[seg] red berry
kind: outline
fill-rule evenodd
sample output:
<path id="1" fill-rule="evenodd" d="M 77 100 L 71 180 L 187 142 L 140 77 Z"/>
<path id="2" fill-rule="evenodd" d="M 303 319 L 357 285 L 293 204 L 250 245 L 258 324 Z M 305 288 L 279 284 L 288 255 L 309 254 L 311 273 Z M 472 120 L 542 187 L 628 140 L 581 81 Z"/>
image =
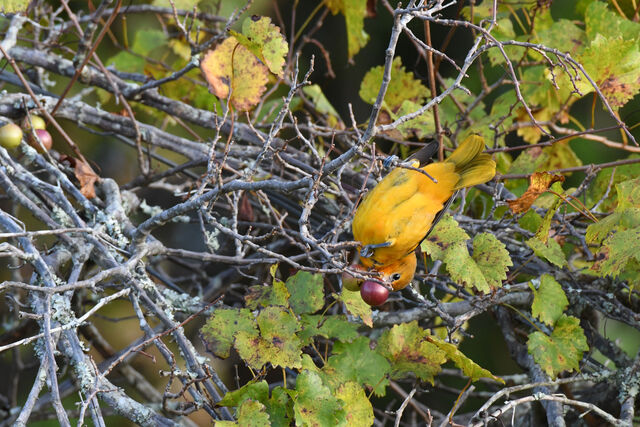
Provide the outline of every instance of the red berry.
<path id="1" fill-rule="evenodd" d="M 377 306 L 383 304 L 387 299 L 389 294 L 389 290 L 385 287 L 377 282 L 370 281 L 366 281 L 360 286 L 360 291 L 362 299 L 368 304 L 372 306 Z"/>
<path id="2" fill-rule="evenodd" d="M 53 141 L 51 136 L 49 132 L 43 129 L 36 129 L 35 132 L 42 145 L 47 151 L 51 149 Z M 33 147 L 40 152 L 42 151 L 40 144 L 36 141 L 32 134 L 28 139 L 29 144 Z"/>

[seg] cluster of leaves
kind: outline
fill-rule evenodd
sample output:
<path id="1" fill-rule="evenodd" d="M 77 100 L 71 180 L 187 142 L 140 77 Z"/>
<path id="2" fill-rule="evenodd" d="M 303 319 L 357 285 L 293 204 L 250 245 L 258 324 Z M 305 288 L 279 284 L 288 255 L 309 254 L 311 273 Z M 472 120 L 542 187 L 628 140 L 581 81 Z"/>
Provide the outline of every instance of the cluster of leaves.
<path id="1" fill-rule="evenodd" d="M 272 269 L 273 281 L 269 286 L 258 285 L 251 287 L 245 299 L 246 308 L 217 308 L 207 322 L 202 331 L 212 353 L 226 359 L 233 348 L 247 365 L 257 373 L 255 379 L 225 396 L 219 405 L 237 407 L 238 424 L 244 425 L 252 420 L 268 420 L 273 425 L 289 425 L 293 420 L 300 425 L 334 425 L 367 426 L 373 423 L 373 410 L 366 393 L 384 396 L 390 379 L 413 377 L 432 383 L 444 363 L 451 360 L 469 379 L 489 378 L 502 381 L 469 359 L 453 345 L 421 328 L 416 321 L 398 325 L 384 331 L 376 341 L 358 333 L 359 324 L 342 314 L 329 314 L 330 308 L 337 305 L 343 307 L 352 315 L 361 316 L 365 322 L 370 322 L 371 310 L 356 294 L 345 290 L 342 296 L 331 294 L 333 302 L 326 306 L 322 275 L 300 271 L 283 282 L 275 277 L 276 269 L 275 265 Z M 283 368 L 283 385 L 273 388 L 270 393 L 267 382 L 262 378 L 271 368 Z M 290 388 L 286 380 L 285 369 L 295 373 L 295 387 Z M 325 354 L 319 351 L 321 341 L 325 346 Z"/>

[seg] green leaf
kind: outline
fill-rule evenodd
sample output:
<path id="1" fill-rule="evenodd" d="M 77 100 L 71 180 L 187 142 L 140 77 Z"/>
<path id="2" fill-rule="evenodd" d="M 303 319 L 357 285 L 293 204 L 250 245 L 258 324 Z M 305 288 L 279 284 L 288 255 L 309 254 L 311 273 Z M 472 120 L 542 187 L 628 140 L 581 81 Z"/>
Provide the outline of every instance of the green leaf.
<path id="1" fill-rule="evenodd" d="M 294 312 L 299 314 L 316 312 L 322 308 L 324 304 L 323 276 L 319 274 L 315 274 L 305 271 L 298 271 L 295 275 L 288 278 L 286 282 L 286 287 L 290 294 L 289 303 Z"/>
<path id="2" fill-rule="evenodd" d="M 585 24 L 586 34 L 590 40 L 594 40 L 599 35 L 609 38 L 616 38 L 621 37 L 625 40 L 631 40 L 637 42 L 640 38 L 640 24 L 624 18 L 614 11 L 608 8 L 606 4 L 602 2 L 594 1 L 585 9 Z"/>
<path id="3" fill-rule="evenodd" d="M 297 319 L 286 308 L 272 306 L 265 309 L 258 315 L 257 322 L 260 330 L 260 334 L 242 331 L 237 334 L 235 346 L 239 354 L 249 366 L 258 370 L 267 363 L 271 363 L 274 366 L 297 368 L 301 367 L 301 351 L 302 343 L 295 333 L 300 330 L 300 325 Z"/>
<path id="4" fill-rule="evenodd" d="M 625 40 L 621 37 L 615 38 L 607 38 L 598 33 L 591 44 L 579 58 L 589 76 L 593 79 L 609 102 L 615 111 L 624 105 L 640 91 L 640 53 L 638 44 L 636 40 Z M 583 95 L 594 91 L 593 86 L 585 79 L 576 81 L 576 85 Z"/>
<path id="5" fill-rule="evenodd" d="M 456 283 L 463 284 L 469 288 L 473 287 L 482 292 L 490 292 L 490 287 L 480 268 L 469 254 L 467 247 L 465 243 L 459 243 L 450 247 L 446 250 L 444 260 L 447 270 L 451 277 Z"/>
<path id="6" fill-rule="evenodd" d="M 266 427 L 271 426 L 268 413 L 267 414 L 265 405 L 255 400 L 245 400 L 239 407 L 237 413 L 237 422 L 225 421 L 216 421 L 215 426 L 234 426 L 236 425 L 250 427 Z"/>
<path id="7" fill-rule="evenodd" d="M 583 353 L 589 349 L 582 329 L 579 325 L 579 319 L 571 316 L 562 315 L 558 320 L 550 337 L 541 332 L 537 331 L 529 335 L 529 339 L 527 343 L 529 355 L 530 353 L 536 362 L 550 377 L 554 378 L 560 373 L 566 370 L 578 370 Z"/>
<path id="8" fill-rule="evenodd" d="M 402 123 L 396 128 L 402 135 L 405 138 L 415 137 L 419 139 L 422 139 L 435 132 L 435 124 L 432 110 L 426 112 L 415 118 Z M 392 113 L 391 117 L 393 121 L 403 116 L 414 112 L 420 109 L 423 106 L 410 100 L 404 100 L 396 113 Z"/>
<path id="9" fill-rule="evenodd" d="M 203 327 L 202 332 L 209 345 L 210 350 L 218 357 L 225 358 L 229 356 L 231 347 L 237 334 L 241 331 L 249 333 L 257 333 L 255 321 L 251 312 L 247 309 L 225 309 L 217 308 Z"/>
<path id="10" fill-rule="evenodd" d="M 445 252 L 450 246 L 461 243 L 465 243 L 469 238 L 468 234 L 461 228 L 451 215 L 445 214 L 435 227 L 427 239 L 421 243 L 421 250 L 429 255 L 433 260 L 444 260 Z"/>
<path id="11" fill-rule="evenodd" d="M 540 277 L 538 289 L 531 282 L 529 287 L 533 290 L 534 297 L 532 305 L 532 315 L 548 325 L 553 326 L 567 307 L 569 303 L 565 294 L 560 284 L 550 275 L 545 274 Z"/>
<path id="12" fill-rule="evenodd" d="M 480 233 L 474 237 L 473 244 L 473 257 L 481 271 L 489 286 L 498 287 L 502 287 L 502 281 L 507 279 L 506 273 L 513 264 L 504 244 L 498 240 L 495 236 L 489 233 Z"/>
<path id="13" fill-rule="evenodd" d="M 348 46 L 348 56 L 349 60 L 358 53 L 360 49 L 366 45 L 369 39 L 369 35 L 364 30 L 364 19 L 367 13 L 366 7 L 367 5 L 367 0 L 328 0 L 326 3 L 330 11 L 335 15 L 340 12 L 344 15 L 346 23 Z"/>
<path id="14" fill-rule="evenodd" d="M 436 345 L 440 350 L 444 351 L 448 359 L 454 362 L 457 367 L 462 370 L 462 372 L 474 382 L 481 378 L 488 378 L 504 384 L 504 380 L 494 375 L 488 370 L 483 368 L 470 359 L 459 350 L 455 345 L 446 342 L 434 336 L 428 338 L 430 342 Z"/>
<path id="15" fill-rule="evenodd" d="M 548 154 L 548 160 L 537 169 L 539 171 L 547 171 L 573 167 L 582 166 L 582 162 L 572 149 L 568 141 L 561 141 L 555 143 L 549 147 L 545 147 L 543 151 Z M 566 175 L 571 175 L 571 173 L 567 173 Z"/>
<path id="16" fill-rule="evenodd" d="M 400 57 L 395 57 L 392 63 L 391 80 L 385 95 L 384 104 L 387 108 L 393 112 L 397 111 L 407 99 L 419 104 L 423 102 L 429 92 L 425 86 L 418 80 L 414 76 L 412 72 L 405 71 Z M 370 104 L 374 104 L 378 94 L 382 81 L 384 66 L 377 66 L 370 69 L 365 75 L 361 83 L 359 94 L 362 100 Z"/>
<path id="17" fill-rule="evenodd" d="M 250 287 L 247 294 L 245 296 L 245 301 L 246 307 L 253 310 L 259 307 L 278 306 L 288 306 L 288 300 L 290 295 L 283 281 L 274 278 L 272 286 L 256 285 Z"/>
<path id="18" fill-rule="evenodd" d="M 244 20 L 242 28 L 242 34 L 231 31 L 232 35 L 242 44 L 258 57 L 268 68 L 271 72 L 279 77 L 283 77 L 283 72 L 285 61 L 288 51 L 288 45 L 278 27 L 271 22 L 271 18 L 254 15 Z"/>
<path id="19" fill-rule="evenodd" d="M 271 396 L 265 404 L 270 417 L 271 427 L 286 427 L 290 426 L 290 420 L 288 416 L 288 411 L 290 408 L 291 401 L 286 390 L 279 386 L 277 386 L 272 391 Z"/>
<path id="20" fill-rule="evenodd" d="M 319 113 L 328 115 L 328 125 L 335 127 L 339 127 L 342 123 L 339 114 L 326 97 L 318 84 L 314 84 L 301 88 L 304 94 L 309 97 L 315 108 Z"/>
<path id="21" fill-rule="evenodd" d="M 536 31 L 536 35 L 539 43 L 549 47 L 556 48 L 562 52 L 568 52 L 573 58 L 583 52 L 588 43 L 586 32 L 573 22 L 565 19 L 559 19 L 552 24 L 549 28 L 541 31 Z"/>
<path id="22" fill-rule="evenodd" d="M 387 376 L 391 367 L 385 358 L 379 354 L 370 349 L 370 339 L 366 337 L 359 337 L 351 343 L 347 343 L 335 342 L 333 349 L 333 354 L 328 360 L 323 370 L 327 375 L 328 381 L 332 384 L 334 389 L 345 382 L 354 381 L 359 384 L 368 386 L 373 389 L 376 395 L 381 396 L 385 394 L 385 389 L 389 382 Z"/>
<path id="23" fill-rule="evenodd" d="M 353 292 L 346 290 L 344 290 L 339 296 L 334 294 L 334 297 L 338 300 L 344 303 L 346 310 L 352 315 L 360 318 L 364 324 L 370 327 L 373 327 L 371 306 L 364 302 L 361 297 L 359 292 Z"/>
<path id="24" fill-rule="evenodd" d="M 529 239 L 525 242 L 534 252 L 537 257 L 542 258 L 559 267 L 562 267 L 567 264 L 565 256 L 556 240 L 548 238 L 546 243 L 534 236 L 533 238 Z"/>
<path id="25" fill-rule="evenodd" d="M 346 413 L 337 397 L 333 396 L 329 388 L 323 384 L 320 375 L 314 372 L 304 370 L 298 375 L 296 381 L 296 386 L 297 396 L 294 400 L 294 409 L 296 424 L 308 426 L 333 426 L 346 425 Z"/>
<path id="26" fill-rule="evenodd" d="M 350 342 L 359 336 L 357 330 L 359 325 L 348 321 L 345 315 L 334 315 L 328 316 L 303 314 L 301 317 L 302 330 L 297 334 L 305 344 L 311 343 L 311 338 L 315 336 L 321 336 L 328 339 L 337 339 L 344 342 Z"/>
<path id="27" fill-rule="evenodd" d="M 392 371 L 391 378 L 406 378 L 411 372 L 424 381 L 429 381 L 432 385 L 435 376 L 441 371 L 441 365 L 446 362 L 446 353 L 428 340 L 429 332 L 419 327 L 417 320 L 412 322 L 396 325 L 384 332 L 378 342 L 376 351 L 385 357 L 391 362 Z"/>
<path id="28" fill-rule="evenodd" d="M 223 398 L 216 405 L 229 407 L 238 406 L 242 402 L 248 399 L 263 402 L 267 401 L 269 396 L 269 384 L 264 380 L 257 382 L 250 382 L 236 390 L 227 392 Z"/>
<path id="29" fill-rule="evenodd" d="M 609 275 L 615 278 L 623 272 L 628 262 L 634 259 L 640 261 L 640 227 L 636 227 L 628 230 L 620 230 L 616 231 L 604 241 L 602 246 L 596 256 L 596 261 L 591 269 L 604 276 Z"/>
<path id="30" fill-rule="evenodd" d="M 518 224 L 524 229 L 534 233 L 539 229 L 542 223 L 543 219 L 535 210 L 531 209 L 518 219 Z"/>
<path id="31" fill-rule="evenodd" d="M 0 5 L 0 12 L 7 13 L 14 13 L 24 11 L 28 6 L 30 0 L 4 0 Z"/>
<path id="32" fill-rule="evenodd" d="M 346 422 L 349 427 L 368 427 L 374 424 L 374 416 L 372 406 L 363 389 L 356 383 L 352 382 L 348 382 L 341 385 L 335 394 L 337 398 L 341 400 L 346 411 Z"/>

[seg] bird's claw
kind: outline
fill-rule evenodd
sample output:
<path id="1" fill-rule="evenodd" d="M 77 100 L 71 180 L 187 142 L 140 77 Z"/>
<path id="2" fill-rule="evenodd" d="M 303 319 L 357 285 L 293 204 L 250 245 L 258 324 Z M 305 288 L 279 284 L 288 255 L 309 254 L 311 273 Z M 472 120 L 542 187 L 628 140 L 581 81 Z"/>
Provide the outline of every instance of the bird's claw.
<path id="1" fill-rule="evenodd" d="M 383 162 L 383 167 L 386 169 L 395 164 L 399 158 L 395 155 L 391 155 L 391 156 L 386 157 L 384 161 Z"/>

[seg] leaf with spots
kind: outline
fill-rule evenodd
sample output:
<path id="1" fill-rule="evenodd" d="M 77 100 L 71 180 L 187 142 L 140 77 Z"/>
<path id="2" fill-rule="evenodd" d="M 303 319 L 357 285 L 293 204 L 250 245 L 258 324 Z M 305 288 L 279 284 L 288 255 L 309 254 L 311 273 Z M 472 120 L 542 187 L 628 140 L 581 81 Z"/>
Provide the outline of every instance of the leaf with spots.
<path id="1" fill-rule="evenodd" d="M 482 292 L 490 292 L 490 287 L 480 267 L 469 254 L 467 247 L 465 243 L 456 243 L 447 249 L 445 253 L 444 260 L 447 270 L 452 280 L 457 283 L 462 284 L 470 288 L 475 288 Z"/>
<path id="2" fill-rule="evenodd" d="M 274 278 L 271 286 L 257 285 L 251 286 L 245 296 L 245 303 L 248 308 L 253 310 L 259 307 L 278 306 L 288 306 L 288 300 L 290 296 L 284 282 Z"/>
<path id="3" fill-rule="evenodd" d="M 507 279 L 506 273 L 513 264 L 504 244 L 497 239 L 493 234 L 487 233 L 480 233 L 475 236 L 473 242 L 473 258 L 481 271 L 489 286 L 496 287 L 502 286 L 502 281 Z"/>
<path id="4" fill-rule="evenodd" d="M 231 347 L 235 340 L 237 334 L 242 331 L 252 334 L 257 333 L 256 326 L 253 314 L 247 309 L 227 309 L 219 308 L 215 310 L 202 329 L 203 338 L 207 341 L 208 347 L 217 357 L 225 358 L 229 357 Z"/>
<path id="5" fill-rule="evenodd" d="M 562 315 L 556 323 L 551 337 L 539 331 L 534 332 L 529 335 L 529 339 L 527 343 L 528 351 L 533 357 L 536 362 L 550 377 L 554 378 L 560 373 L 566 370 L 579 370 L 579 363 L 582 359 L 583 352 L 589 350 L 583 330 L 579 325 L 579 319 L 571 316 Z"/>
<path id="6" fill-rule="evenodd" d="M 433 384 L 434 377 L 441 371 L 441 365 L 447 361 L 446 353 L 428 340 L 430 334 L 425 330 L 419 327 L 417 320 L 412 322 L 396 325 L 384 332 L 378 342 L 376 351 L 388 359 L 391 364 L 391 377 L 396 379 L 406 378 L 411 372 L 423 381 L 427 381 Z"/>
<path id="7" fill-rule="evenodd" d="M 528 211 L 539 196 L 548 190 L 553 183 L 558 182 L 564 182 L 564 176 L 556 175 L 546 172 L 534 172 L 529 179 L 529 187 L 523 195 L 514 200 L 506 200 L 511 210 L 514 215 Z"/>
<path id="8" fill-rule="evenodd" d="M 533 283 L 529 285 L 534 295 L 531 311 L 533 316 L 550 326 L 553 326 L 567 307 L 569 303 L 561 285 L 550 275 L 544 274 L 539 279 L 537 288 Z"/>
<path id="9" fill-rule="evenodd" d="M 230 32 L 240 44 L 244 46 L 260 59 L 260 61 L 268 67 L 269 71 L 279 77 L 283 77 L 283 71 L 285 62 L 285 58 L 288 52 L 288 45 L 278 27 L 271 23 L 271 18 L 254 15 L 244 20 L 242 27 L 242 33 L 238 33 L 232 30 Z"/>
<path id="10" fill-rule="evenodd" d="M 339 426 L 346 425 L 346 412 L 343 408 L 342 402 L 335 396 L 331 392 L 328 386 L 324 385 L 319 374 L 314 372 L 305 370 L 298 375 L 296 381 L 296 396 L 294 399 L 294 412 L 297 425 L 312 426 Z"/>
<path id="11" fill-rule="evenodd" d="M 206 79 L 213 94 L 222 100 L 226 100 L 231 94 L 231 103 L 236 109 L 248 111 L 257 104 L 265 90 L 269 71 L 252 52 L 242 45 L 233 37 L 229 37 L 216 47 L 205 55 L 201 62 L 201 70 Z"/>
<path id="12" fill-rule="evenodd" d="M 223 398 L 216 405 L 230 407 L 239 406 L 240 403 L 248 399 L 263 402 L 267 401 L 269 396 L 269 384 L 263 380 L 261 381 L 252 381 L 246 384 L 239 389 L 227 392 Z"/>
<path id="13" fill-rule="evenodd" d="M 596 261 L 591 269 L 603 276 L 608 275 L 614 278 L 624 272 L 628 262 L 635 259 L 640 262 L 640 227 L 636 227 L 628 230 L 616 230 L 613 234 L 603 241 L 602 246 L 596 256 Z"/>
<path id="14" fill-rule="evenodd" d="M 444 260 L 446 250 L 453 245 L 465 243 L 469 239 L 469 235 L 461 228 L 451 215 L 445 214 L 433 229 L 428 238 L 421 243 L 421 250 L 429 255 L 433 260 Z"/>
<path id="15" fill-rule="evenodd" d="M 270 363 L 274 366 L 297 368 L 301 367 L 301 351 L 302 343 L 295 333 L 301 329 L 297 318 L 284 308 L 272 306 L 266 308 L 259 313 L 257 320 L 260 333 L 256 331 L 249 332 L 243 331 L 237 333 L 235 347 L 239 354 L 250 367 L 260 370 L 266 363 Z"/>
<path id="16" fill-rule="evenodd" d="M 429 342 L 433 343 L 441 350 L 445 352 L 447 358 L 452 361 L 458 368 L 462 370 L 463 374 L 475 382 L 481 378 L 488 378 L 504 384 L 504 380 L 494 375 L 486 369 L 481 367 L 465 355 L 454 345 L 444 341 L 434 336 L 429 336 L 428 338 Z"/>
<path id="17" fill-rule="evenodd" d="M 215 425 L 224 427 L 229 426 L 236 426 L 236 425 L 248 427 L 263 427 L 270 426 L 269 414 L 266 411 L 266 406 L 256 400 L 246 400 L 242 402 L 237 411 L 237 423 L 229 421 L 216 421 Z"/>
<path id="18" fill-rule="evenodd" d="M 370 340 L 366 337 L 359 337 L 351 343 L 347 343 L 335 342 L 333 349 L 333 354 L 328 360 L 323 370 L 327 377 L 327 382 L 331 383 L 334 390 L 339 385 L 347 381 L 354 381 L 361 385 L 370 387 L 376 395 L 381 396 L 385 395 L 385 389 L 389 382 L 387 376 L 391 367 L 388 361 L 382 355 L 370 349 Z"/>
<path id="19" fill-rule="evenodd" d="M 319 274 L 315 274 L 305 271 L 298 271 L 296 274 L 288 278 L 286 282 L 286 287 L 290 295 L 289 304 L 296 314 L 313 313 L 321 309 L 324 304 L 324 281 L 323 276 Z"/>
<path id="20" fill-rule="evenodd" d="M 374 424 L 374 416 L 372 406 L 363 389 L 356 382 L 348 382 L 341 385 L 335 394 L 336 397 L 342 401 L 346 412 L 346 424 L 351 427 L 368 427 Z"/>
<path id="21" fill-rule="evenodd" d="M 402 64 L 400 57 L 395 57 L 392 63 L 391 78 L 384 100 L 383 105 L 392 112 L 396 112 L 402 105 L 407 100 L 420 104 L 426 99 L 426 95 L 429 93 L 426 87 L 418 80 L 414 76 L 412 72 L 406 71 Z M 372 68 L 365 74 L 360 87 L 359 94 L 362 100 L 370 104 L 374 104 L 378 94 L 382 81 L 384 70 L 384 66 L 377 66 Z"/>

